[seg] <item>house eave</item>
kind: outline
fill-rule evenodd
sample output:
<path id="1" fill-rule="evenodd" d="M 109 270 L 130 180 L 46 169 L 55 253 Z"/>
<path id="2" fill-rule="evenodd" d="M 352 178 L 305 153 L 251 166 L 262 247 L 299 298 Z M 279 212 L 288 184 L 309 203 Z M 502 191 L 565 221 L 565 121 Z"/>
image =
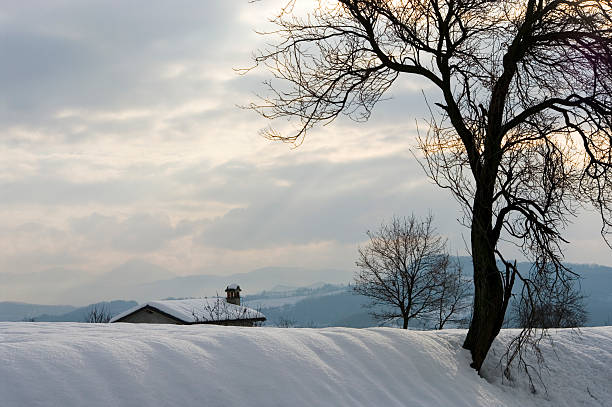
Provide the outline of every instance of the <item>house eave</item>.
<path id="1" fill-rule="evenodd" d="M 148 310 L 153 311 L 162 315 L 172 320 L 177 322 L 179 324 L 186 325 L 190 324 L 190 323 L 174 316 L 155 307 L 153 307 L 149 305 L 145 305 L 144 307 L 139 308 L 135 310 L 131 313 L 126 315 L 115 321 L 112 322 L 114 323 L 119 322 L 123 322 L 125 319 L 134 314 L 143 310 Z"/>

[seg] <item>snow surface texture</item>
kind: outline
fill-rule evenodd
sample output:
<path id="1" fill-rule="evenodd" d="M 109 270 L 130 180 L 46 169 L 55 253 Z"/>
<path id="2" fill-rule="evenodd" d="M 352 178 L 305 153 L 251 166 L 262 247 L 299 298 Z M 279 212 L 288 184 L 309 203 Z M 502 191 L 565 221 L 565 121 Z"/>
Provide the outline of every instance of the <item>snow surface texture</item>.
<path id="1" fill-rule="evenodd" d="M 186 299 L 182 300 L 168 300 L 150 301 L 134 307 L 112 318 L 110 322 L 114 322 L 146 306 L 150 306 L 175 317 L 185 322 L 190 323 L 213 321 L 265 318 L 263 314 L 253 309 L 228 303 L 224 298 L 215 298 Z"/>
<path id="2" fill-rule="evenodd" d="M 503 380 L 497 363 L 503 344 L 514 332 L 504 331 L 495 346 L 495 356 L 486 360 L 486 381 L 469 368 L 469 353 L 460 347 L 465 334 L 464 330 L 418 332 L 387 328 L 361 329 L 336 328 L 318 329 L 249 328 L 206 325 L 98 324 L 58 323 L 0 323 L 0 403 L 3 407 L 24 406 L 88 406 L 92 407 L 129 406 L 384 406 L 612 406 L 612 327 L 584 328 L 580 337 L 569 330 L 553 331 L 556 355 L 550 345 L 544 345 L 549 371 L 543 375 L 548 391 L 531 394 L 526 380 L 518 379 L 512 383 Z"/>

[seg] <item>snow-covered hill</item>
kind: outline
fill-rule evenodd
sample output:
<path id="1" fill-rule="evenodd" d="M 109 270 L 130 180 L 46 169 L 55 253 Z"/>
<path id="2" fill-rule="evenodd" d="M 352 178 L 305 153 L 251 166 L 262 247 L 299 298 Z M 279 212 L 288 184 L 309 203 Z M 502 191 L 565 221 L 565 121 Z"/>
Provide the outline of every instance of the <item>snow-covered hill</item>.
<path id="1" fill-rule="evenodd" d="M 569 330 L 553 331 L 556 346 L 544 345 L 549 367 L 543 378 L 547 391 L 541 386 L 538 394 L 531 394 L 525 379 L 517 379 L 514 383 L 502 382 L 496 356 L 488 359 L 485 370 L 486 380 L 469 368 L 469 354 L 459 347 L 466 331 L 417 332 L 383 328 L 357 330 L 344 328 L 312 329 L 252 328 L 208 326 L 52 323 L 0 323 L 0 398 L 2 407 L 33 406 L 178 406 L 492 406 L 611 406 L 612 399 L 612 327 L 585 328 L 579 336 Z M 501 342 L 508 339 L 513 332 L 503 332 Z M 499 358 L 502 344 L 497 342 L 495 353 Z"/>

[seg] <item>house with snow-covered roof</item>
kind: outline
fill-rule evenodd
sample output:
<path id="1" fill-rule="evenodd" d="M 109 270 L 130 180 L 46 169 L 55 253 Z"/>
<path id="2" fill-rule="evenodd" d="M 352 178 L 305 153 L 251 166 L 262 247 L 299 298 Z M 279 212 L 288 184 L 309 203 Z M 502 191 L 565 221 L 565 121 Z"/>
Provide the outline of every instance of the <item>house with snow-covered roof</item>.
<path id="1" fill-rule="evenodd" d="M 201 324 L 209 324 L 233 326 L 253 326 L 266 320 L 265 316 L 257 310 L 240 305 L 240 286 L 233 284 L 226 287 L 227 298 L 218 298 L 220 297 L 192 299 L 150 301 L 134 307 L 112 318 L 111 322 L 170 324 L 182 324 L 186 325 Z"/>

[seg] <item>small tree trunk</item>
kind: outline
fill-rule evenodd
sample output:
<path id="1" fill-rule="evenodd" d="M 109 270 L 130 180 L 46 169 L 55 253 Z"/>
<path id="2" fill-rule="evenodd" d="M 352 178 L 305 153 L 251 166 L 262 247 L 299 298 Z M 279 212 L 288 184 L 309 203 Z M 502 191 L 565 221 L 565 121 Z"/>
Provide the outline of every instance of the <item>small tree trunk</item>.
<path id="1" fill-rule="evenodd" d="M 471 365 L 475 370 L 480 370 L 493 341 L 502 327 L 505 311 L 504 306 L 503 283 L 496 263 L 494 250 L 495 244 L 490 238 L 492 229 L 491 205 L 492 199 L 488 201 L 477 193 L 474 205 L 474 213 L 471 232 L 472 256 L 474 271 L 474 287 L 475 285 L 473 316 L 463 347 L 471 351 L 473 361 Z"/>
<path id="2" fill-rule="evenodd" d="M 408 327 L 408 319 L 407 317 L 403 317 L 403 329 L 407 329 Z"/>

